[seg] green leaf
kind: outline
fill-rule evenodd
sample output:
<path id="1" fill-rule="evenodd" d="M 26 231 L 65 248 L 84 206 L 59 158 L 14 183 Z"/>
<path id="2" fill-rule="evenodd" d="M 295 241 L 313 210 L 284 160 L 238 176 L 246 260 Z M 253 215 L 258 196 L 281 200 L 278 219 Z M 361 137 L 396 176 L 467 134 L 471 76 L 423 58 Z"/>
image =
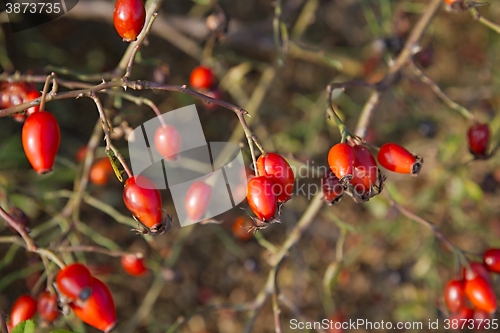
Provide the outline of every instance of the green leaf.
<path id="1" fill-rule="evenodd" d="M 120 162 L 112 150 L 107 150 L 106 152 L 108 156 L 112 166 L 114 172 L 117 178 L 120 182 L 123 182 L 122 172 L 123 173 L 125 172 Z"/>
<path id="2" fill-rule="evenodd" d="M 35 326 L 33 321 L 31 320 L 26 320 L 28 321 L 24 321 L 15 326 L 11 333 L 34 333 L 35 329 Z"/>
<path id="3" fill-rule="evenodd" d="M 63 329 L 58 329 L 50 332 L 51 333 L 73 333 L 75 332 L 65 330 Z"/>
<path id="4" fill-rule="evenodd" d="M 482 200 L 483 196 L 483 192 L 481 188 L 478 184 L 471 180 L 467 179 L 464 180 L 464 185 L 465 191 L 470 198 L 476 202 L 478 202 Z"/>

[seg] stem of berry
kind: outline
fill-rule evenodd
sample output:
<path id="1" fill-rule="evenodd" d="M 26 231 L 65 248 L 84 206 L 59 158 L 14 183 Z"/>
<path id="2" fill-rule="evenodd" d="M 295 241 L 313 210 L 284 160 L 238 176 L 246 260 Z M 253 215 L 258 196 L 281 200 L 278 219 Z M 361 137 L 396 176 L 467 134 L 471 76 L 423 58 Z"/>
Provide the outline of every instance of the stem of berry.
<path id="1" fill-rule="evenodd" d="M 53 81 L 53 88 L 52 90 L 54 94 L 57 92 L 57 84 L 56 75 L 53 71 L 51 74 L 47 76 L 42 93 L 40 105 L 40 109 L 42 112 L 45 108 L 45 100 L 48 93 L 48 88 L 50 84 L 50 81 Z"/>
<path id="2" fill-rule="evenodd" d="M 157 11 L 153 12 L 147 24 L 144 28 L 137 40 L 137 41 L 134 42 L 136 46 L 134 46 L 127 64 L 126 71 L 123 77 L 124 80 L 128 79 L 130 76 L 134 60 L 137 53 L 140 47 L 144 40 L 147 36 L 152 26 L 152 25 L 158 14 Z"/>

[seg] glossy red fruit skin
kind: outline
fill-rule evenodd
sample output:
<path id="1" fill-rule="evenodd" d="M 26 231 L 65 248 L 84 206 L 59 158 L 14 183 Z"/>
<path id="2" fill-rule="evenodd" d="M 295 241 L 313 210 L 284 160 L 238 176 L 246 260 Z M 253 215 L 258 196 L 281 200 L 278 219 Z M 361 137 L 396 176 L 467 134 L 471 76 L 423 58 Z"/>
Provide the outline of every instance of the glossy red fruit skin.
<path id="1" fill-rule="evenodd" d="M 397 144 L 393 143 L 387 143 L 381 146 L 377 156 L 378 162 L 386 169 L 398 173 L 416 175 L 420 172 L 421 166 L 423 162 L 421 157 L 415 156 L 403 147 Z"/>
<path id="2" fill-rule="evenodd" d="M 109 159 L 109 158 L 105 157 L 97 161 L 91 168 L 89 174 L 89 179 L 91 183 L 101 186 L 106 185 L 108 181 L 110 176 L 114 173 L 113 168 Z"/>
<path id="3" fill-rule="evenodd" d="M 179 133 L 175 127 L 170 125 L 161 126 L 157 129 L 155 133 L 154 140 L 155 147 L 162 157 L 168 160 L 175 160 L 181 148 L 181 138 Z"/>
<path id="4" fill-rule="evenodd" d="M 332 204 L 340 201 L 344 192 L 344 188 L 337 177 L 333 173 L 329 168 L 322 178 L 322 182 L 323 198 L 327 204 L 332 205 Z"/>
<path id="5" fill-rule="evenodd" d="M 12 307 L 10 315 L 10 324 L 14 327 L 23 321 L 30 319 L 35 315 L 37 308 L 37 302 L 34 298 L 29 295 L 21 295 L 15 302 Z"/>
<path id="6" fill-rule="evenodd" d="M 489 249 L 484 253 L 483 258 L 483 262 L 485 267 L 490 271 L 496 273 L 500 273 L 500 249 L 492 248 L 494 249 Z"/>
<path id="7" fill-rule="evenodd" d="M 469 148 L 470 152 L 477 158 L 483 158 L 488 154 L 486 153 L 490 137 L 490 132 L 488 124 L 475 124 L 469 128 L 467 135 Z"/>
<path id="8" fill-rule="evenodd" d="M 88 299 L 92 293 L 92 289 L 91 285 L 92 279 L 90 272 L 85 266 L 79 263 L 73 263 L 61 269 L 56 276 L 56 284 L 58 291 L 72 301 L 78 301 L 76 300 L 84 301 Z"/>
<path id="9" fill-rule="evenodd" d="M 55 117 L 50 112 L 40 111 L 29 116 L 24 123 L 22 131 L 22 142 L 25 153 L 30 163 L 35 171 L 40 174 L 46 173 L 52 170 L 54 162 L 60 143 L 60 132 L 58 123 Z"/>
<path id="10" fill-rule="evenodd" d="M 51 294 L 46 291 L 39 294 L 37 305 L 37 309 L 38 315 L 42 318 L 47 322 L 50 323 L 54 321 L 59 317 L 61 313 L 57 307 L 57 294 Z"/>
<path id="11" fill-rule="evenodd" d="M 466 320 L 469 320 L 473 318 L 474 312 L 473 310 L 467 307 L 466 307 L 459 309 L 459 311 L 457 313 L 453 314 L 449 317 L 450 321 L 450 323 L 454 320 L 456 319 L 460 325 Z"/>
<path id="12" fill-rule="evenodd" d="M 496 311 L 497 307 L 497 303 L 496 296 L 493 289 L 489 282 L 480 276 L 476 276 L 476 277 L 470 280 L 465 280 L 465 293 L 471 302 L 475 307 L 488 313 L 492 313 Z"/>
<path id="13" fill-rule="evenodd" d="M 186 193 L 185 202 L 185 208 L 188 216 L 191 220 L 196 221 L 202 218 L 205 214 L 211 198 L 212 192 L 212 187 L 201 181 L 195 181 L 190 187 Z"/>
<path id="14" fill-rule="evenodd" d="M 263 176 L 259 176 L 250 179 L 247 184 L 247 201 L 251 209 L 255 214 L 259 220 L 264 221 L 268 221 L 274 218 L 276 211 L 276 204 L 277 200 L 276 196 L 273 192 L 273 182 L 267 177 Z"/>
<path id="15" fill-rule="evenodd" d="M 127 179 L 124 186 L 123 199 L 128 210 L 142 223 L 150 229 L 156 229 L 162 223 L 162 199 L 160 193 L 151 180 L 144 176 L 139 175 Z M 138 184 L 145 185 L 147 188 L 140 187 Z"/>
<path id="16" fill-rule="evenodd" d="M 36 99 L 41 97 L 41 93 L 35 90 L 31 90 L 27 95 L 27 99 L 26 102 L 30 102 Z M 37 105 L 27 109 L 26 112 L 27 116 L 29 116 L 36 112 L 39 112 L 39 105 Z"/>
<path id="17" fill-rule="evenodd" d="M 466 306 L 466 298 L 464 288 L 465 288 L 463 280 L 450 280 L 446 285 L 444 291 L 444 296 L 445 302 L 447 306 L 451 313 L 457 313 L 458 311 Z"/>
<path id="18" fill-rule="evenodd" d="M 257 161 L 257 168 L 260 176 L 267 176 L 274 182 L 273 189 L 277 197 L 278 202 L 283 203 L 291 199 L 295 180 L 293 170 L 285 159 L 281 155 L 274 153 L 269 153 L 266 155 L 261 155 Z"/>
<path id="19" fill-rule="evenodd" d="M 345 143 L 338 143 L 331 148 L 328 155 L 328 160 L 329 166 L 331 170 L 340 181 L 343 182 L 343 179 L 351 179 L 353 174 L 356 161 L 356 154 L 353 148 L 349 145 Z"/>
<path id="20" fill-rule="evenodd" d="M 130 275 L 138 277 L 140 277 L 144 276 L 148 274 L 148 268 L 147 268 L 143 259 L 138 257 L 134 255 L 126 255 L 121 257 L 121 265 L 124 270 Z"/>
<path id="21" fill-rule="evenodd" d="M 350 182 L 354 188 L 356 192 L 362 195 L 368 193 L 372 187 L 376 185 L 378 178 L 378 168 L 375 159 L 367 147 L 360 145 L 355 145 L 353 148 L 355 152 L 356 156 L 355 168 L 354 170 L 353 177 Z"/>
<path id="22" fill-rule="evenodd" d="M 137 37 L 141 32 L 145 24 L 146 12 L 144 4 L 142 0 L 117 0 L 115 4 L 113 16 L 114 27 L 123 40 L 127 42 L 131 42 L 137 40 Z"/>
<path id="23" fill-rule="evenodd" d="M 193 69 L 190 75 L 190 84 L 192 88 L 199 89 L 210 89 L 215 84 L 216 80 L 215 76 L 210 68 L 203 66 L 198 66 Z"/>
<path id="24" fill-rule="evenodd" d="M 464 267 L 462 272 L 462 276 L 464 280 L 470 280 L 476 277 L 476 275 L 480 276 L 485 279 L 488 283 L 491 283 L 492 281 L 491 277 L 488 270 L 487 269 L 482 263 L 476 262 L 470 262 L 469 265 L 471 270 L 470 271 L 465 267 Z"/>
<path id="25" fill-rule="evenodd" d="M 70 304 L 70 305 L 76 316 L 89 325 L 104 332 L 109 332 L 115 327 L 117 319 L 114 301 L 110 292 L 106 285 L 103 282 L 96 278 L 92 278 L 92 289 L 93 291 L 91 297 L 81 307 L 73 303 Z"/>

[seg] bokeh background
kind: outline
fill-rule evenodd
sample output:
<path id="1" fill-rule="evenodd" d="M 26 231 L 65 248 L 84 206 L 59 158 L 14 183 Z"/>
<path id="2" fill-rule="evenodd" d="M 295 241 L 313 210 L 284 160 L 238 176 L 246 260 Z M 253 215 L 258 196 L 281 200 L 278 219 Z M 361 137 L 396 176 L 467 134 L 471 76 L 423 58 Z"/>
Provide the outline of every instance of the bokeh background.
<path id="1" fill-rule="evenodd" d="M 420 14 L 426 9 L 427 1 L 313 0 L 285 0 L 282 4 L 282 20 L 288 29 L 289 41 L 280 63 L 273 38 L 274 1 L 262 0 L 237 0 L 217 2 L 231 16 L 228 33 L 212 46 L 204 20 L 215 10 L 214 4 L 206 0 L 164 2 L 146 44 L 141 48 L 130 77 L 178 85 L 188 84 L 190 71 L 201 62 L 215 69 L 222 98 L 250 111 L 249 123 L 266 150 L 281 153 L 297 168 L 306 165 L 326 166 L 328 149 L 341 139 L 333 121 L 325 119 L 327 83 L 357 79 L 376 82 L 384 75 Z M 121 269 L 119 258 L 96 253 L 66 253 L 62 258 L 84 262 L 111 288 L 120 321 L 117 332 L 173 332 L 180 318 L 193 315 L 177 329 L 185 333 L 242 332 L 247 313 L 238 311 L 236 304 L 251 302 L 267 282 L 269 252 L 252 237 L 244 242 L 232 233 L 233 221 L 246 213 L 236 208 L 216 218 L 223 223 L 178 227 L 169 191 L 162 191 L 165 208 L 174 215 L 174 227 L 163 235 L 151 237 L 137 235 L 115 219 L 130 216 L 122 201 L 122 184 L 112 177 L 106 186 L 89 185 L 86 192 L 100 203 L 97 208 L 83 202 L 78 222 L 54 218 L 68 199 L 59 197 L 61 189 L 71 191 L 81 169 L 73 156 L 88 141 L 99 115 L 91 99 L 53 101 L 46 105 L 60 122 L 62 141 L 53 174 L 39 176 L 31 169 L 21 146 L 21 124 L 8 117 L 0 119 L 0 183 L 3 195 L 25 211 L 31 221 L 32 235 L 39 245 L 55 248 L 64 245 L 98 245 L 110 249 L 144 253 L 152 272 L 145 278 L 132 278 Z M 422 321 L 447 318 L 442 298 L 443 284 L 460 270 L 451 253 L 436 239 L 431 231 L 397 213 L 384 194 L 358 205 L 348 197 L 330 207 L 324 207 L 279 270 L 278 290 L 306 317 L 316 321 L 340 313 L 346 318 L 376 321 Z M 497 155 L 486 161 L 473 161 L 467 149 L 466 132 L 470 122 L 441 102 L 427 86 L 405 69 L 398 83 L 385 96 L 370 126 L 370 141 L 376 145 L 394 141 L 423 156 L 426 164 L 417 179 L 384 171 L 388 178 L 385 189 L 403 206 L 436 224 L 447 238 L 475 258 L 489 247 L 500 247 L 500 160 Z M 41 75 L 55 71 L 60 77 L 78 81 L 86 75 L 112 71 L 127 48 L 112 26 L 113 1 L 82 1 L 65 16 L 35 28 L 13 34 L 3 15 L 0 62 L 4 70 Z M 474 20 L 469 13 L 446 12 L 444 5 L 424 35 L 421 54 L 416 57 L 427 74 L 452 98 L 491 126 L 493 134 L 499 134 L 500 36 Z M 132 95 L 150 98 L 164 113 L 196 102 L 207 141 L 241 141 L 249 164 L 249 151 L 233 112 L 217 107 L 213 110 L 185 94 L 172 92 L 132 91 Z M 7 313 L 17 296 L 29 292 L 42 266 L 36 256 L 15 245 L 0 242 L 0 308 Z M 150 108 L 101 93 L 107 113 L 116 127 L 133 128 L 155 116 Z M 309 196 L 297 195 L 283 207 L 282 222 L 260 232 L 267 240 L 279 247 L 311 201 Z M 354 129 L 364 103 L 371 90 L 364 88 L 349 88 L 334 98 L 348 127 Z M 275 332 L 270 301 L 258 315 L 253 332 Z M 96 332 L 71 316 L 57 322 L 55 326 L 80 331 Z M 500 5 L 494 1 L 479 10 L 493 20 L 500 17 Z M 284 332 L 291 332 L 289 321 L 298 315 L 285 306 L 281 307 Z M 296 185 L 320 184 L 320 176 L 310 170 Z M 124 156 L 128 155 L 126 137 L 117 135 L 113 141 Z M 137 325 L 131 325 L 131 318 L 145 306 L 147 316 Z M 202 308 L 221 303 L 234 305 L 220 310 L 197 312 Z M 13 235 L 4 224 L 0 224 L 0 237 Z M 111 207 L 120 212 L 111 216 L 102 210 Z M 104 157 L 104 141 L 95 154 Z M 64 74 L 63 67 L 76 74 Z M 153 303 L 147 296 L 158 295 Z"/>

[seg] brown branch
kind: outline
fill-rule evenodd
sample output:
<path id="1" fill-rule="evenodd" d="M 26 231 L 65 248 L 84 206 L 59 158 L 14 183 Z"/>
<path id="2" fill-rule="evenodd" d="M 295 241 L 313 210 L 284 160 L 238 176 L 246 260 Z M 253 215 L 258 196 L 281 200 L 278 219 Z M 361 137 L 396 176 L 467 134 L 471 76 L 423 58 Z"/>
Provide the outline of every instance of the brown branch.
<path id="1" fill-rule="evenodd" d="M 64 262 L 60 259 L 51 251 L 37 246 L 32 238 L 28 234 L 20 224 L 16 221 L 0 206 L 0 216 L 13 228 L 18 232 L 26 244 L 26 249 L 31 252 L 37 253 L 42 256 L 46 256 L 47 257 L 54 262 L 61 268 L 65 266 Z"/>
<path id="2" fill-rule="evenodd" d="M 2 333 L 8 333 L 8 330 L 6 322 L 6 314 L 2 311 L 0 311 L 0 328 Z"/>
<path id="3" fill-rule="evenodd" d="M 396 208 L 398 211 L 407 217 L 431 230 L 435 234 L 437 238 L 441 240 L 448 246 L 451 251 L 455 248 L 453 244 L 443 235 L 435 225 L 423 218 L 417 215 L 406 208 L 398 204 L 390 195 L 387 190 L 385 192 L 386 196 L 387 196 L 392 207 Z"/>
<path id="4" fill-rule="evenodd" d="M 425 84 L 429 86 L 433 91 L 446 105 L 452 109 L 457 111 L 463 116 L 467 119 L 477 123 L 477 118 L 467 109 L 461 105 L 455 102 L 445 94 L 439 86 L 418 67 L 418 65 L 413 62 L 411 62 L 410 68 L 417 77 Z"/>
<path id="5" fill-rule="evenodd" d="M 245 326 L 244 333 L 250 333 L 252 330 L 254 322 L 258 313 L 269 297 L 276 289 L 276 278 L 279 267 L 288 254 L 288 251 L 298 243 L 306 230 L 308 229 L 323 206 L 323 195 L 322 192 L 315 196 L 297 223 L 281 246 L 276 254 L 272 256 L 270 261 L 271 267 L 265 286 L 258 295 L 255 300 L 252 309 L 249 314 L 247 322 Z"/>
<path id="6" fill-rule="evenodd" d="M 20 235 L 26 244 L 27 247 L 26 247 L 28 251 L 33 252 L 35 252 L 39 249 L 33 240 L 28 234 L 24 228 L 14 219 L 1 207 L 0 208 L 0 217 L 2 217 L 8 224 L 11 227 Z"/>
<path id="7" fill-rule="evenodd" d="M 64 246 L 56 247 L 52 248 L 53 251 L 58 252 L 87 252 L 104 254 L 113 257 L 121 257 L 129 255 L 133 255 L 137 257 L 142 257 L 142 253 L 131 253 L 123 251 L 111 250 L 102 247 L 90 245 L 77 245 L 73 246 Z"/>
<path id="8" fill-rule="evenodd" d="M 370 96 L 363 108 L 356 127 L 355 134 L 363 139 L 366 135 L 368 129 L 374 114 L 386 90 L 396 82 L 400 76 L 402 69 L 411 61 L 412 57 L 419 49 L 419 45 L 424 33 L 434 17 L 442 6 L 443 2 L 442 0 L 431 0 L 426 9 L 412 30 L 402 50 L 394 61 L 387 74 L 377 85 L 376 89 Z"/>

